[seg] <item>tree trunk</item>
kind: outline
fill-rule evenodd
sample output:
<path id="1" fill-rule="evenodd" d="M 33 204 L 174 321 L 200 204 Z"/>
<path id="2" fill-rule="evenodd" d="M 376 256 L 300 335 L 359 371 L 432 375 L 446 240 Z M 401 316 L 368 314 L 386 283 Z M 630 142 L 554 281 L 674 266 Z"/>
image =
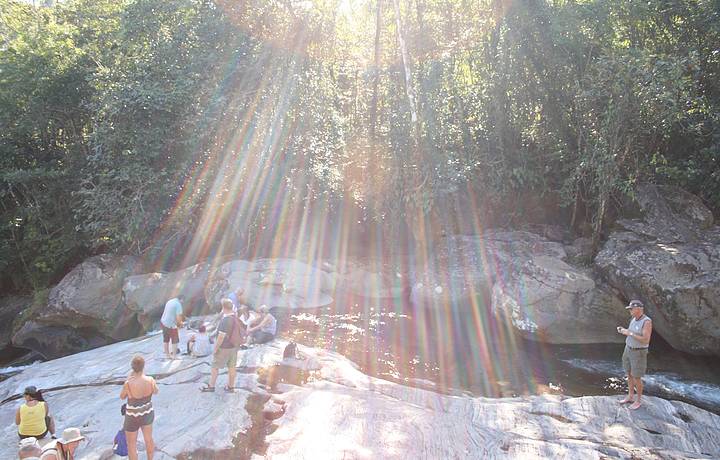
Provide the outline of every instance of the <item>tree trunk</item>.
<path id="1" fill-rule="evenodd" d="M 393 0 L 395 12 L 397 29 L 397 37 L 401 54 L 405 80 L 405 85 L 406 95 L 411 113 L 411 128 L 413 132 L 412 138 L 415 144 L 415 150 L 419 145 L 419 121 L 416 102 L 416 98 L 413 87 L 412 80 L 412 72 L 410 59 L 405 40 L 402 23 L 399 0 Z"/>
<path id="2" fill-rule="evenodd" d="M 373 92 L 370 110 L 370 137 L 372 150 L 374 153 L 376 141 L 377 114 L 378 98 L 378 90 L 380 70 L 380 49 L 381 42 L 380 42 L 382 22 L 382 0 L 377 0 L 376 27 L 374 49 L 373 86 Z"/>

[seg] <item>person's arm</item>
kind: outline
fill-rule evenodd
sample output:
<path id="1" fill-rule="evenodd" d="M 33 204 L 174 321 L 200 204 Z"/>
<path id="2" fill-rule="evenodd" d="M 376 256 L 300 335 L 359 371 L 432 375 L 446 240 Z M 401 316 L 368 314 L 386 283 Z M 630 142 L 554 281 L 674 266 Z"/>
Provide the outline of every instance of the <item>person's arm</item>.
<path id="1" fill-rule="evenodd" d="M 20 408 L 18 408 L 15 415 L 15 424 L 19 426 L 21 422 L 20 413 Z"/>
<path id="2" fill-rule="evenodd" d="M 45 411 L 45 415 L 48 416 L 49 414 L 49 406 L 47 402 L 44 402 Z"/>
<path id="3" fill-rule="evenodd" d="M 226 336 L 225 332 L 219 332 L 218 335 L 213 352 L 213 355 L 217 353 L 224 340 Z"/>
<path id="4" fill-rule="evenodd" d="M 123 384 L 122 389 L 120 395 L 120 399 L 125 399 L 128 397 L 128 393 L 127 386 L 128 385 L 127 381 Z"/>
<path id="5" fill-rule="evenodd" d="M 247 329 L 247 333 L 249 333 L 255 330 L 261 329 L 265 324 L 270 322 L 270 320 L 269 315 L 265 315 L 258 324 L 254 326 Z"/>
<path id="6" fill-rule="evenodd" d="M 154 378 L 150 377 L 152 385 L 152 390 L 153 394 L 158 394 L 159 392 L 159 388 Z"/>
<path id="7" fill-rule="evenodd" d="M 643 324 L 643 328 L 641 334 L 637 334 L 630 332 L 629 336 L 630 335 L 637 339 L 640 343 L 647 345 L 650 341 L 652 330 L 652 320 L 648 320 Z"/>

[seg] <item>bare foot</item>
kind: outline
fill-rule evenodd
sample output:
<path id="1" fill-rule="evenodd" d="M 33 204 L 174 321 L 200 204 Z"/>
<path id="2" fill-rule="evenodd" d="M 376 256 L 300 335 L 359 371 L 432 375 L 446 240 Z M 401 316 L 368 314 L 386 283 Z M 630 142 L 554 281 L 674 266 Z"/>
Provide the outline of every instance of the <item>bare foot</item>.
<path id="1" fill-rule="evenodd" d="M 620 401 L 619 404 L 625 404 L 633 402 L 633 398 L 630 397 L 626 397 L 626 398 Z"/>
<path id="2" fill-rule="evenodd" d="M 636 410 L 640 408 L 641 406 L 641 402 L 639 401 L 637 401 L 628 408 L 631 410 Z"/>

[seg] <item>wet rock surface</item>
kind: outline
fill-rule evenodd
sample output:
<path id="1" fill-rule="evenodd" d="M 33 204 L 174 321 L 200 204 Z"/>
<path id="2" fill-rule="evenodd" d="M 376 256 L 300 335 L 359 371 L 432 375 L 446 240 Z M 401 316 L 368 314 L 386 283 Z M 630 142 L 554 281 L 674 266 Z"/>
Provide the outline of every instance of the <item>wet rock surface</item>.
<path id="1" fill-rule="evenodd" d="M 717 458 L 720 454 L 720 417 L 685 403 L 648 397 L 640 411 L 631 411 L 618 404 L 619 397 L 583 397 L 541 396 L 493 399 L 443 395 L 427 390 L 409 387 L 364 375 L 352 362 L 335 353 L 299 346 L 301 353 L 313 361 L 314 377 L 302 385 L 279 383 L 273 395 L 258 380 L 258 369 L 268 369 L 280 362 L 285 342 L 279 340 L 238 353 L 238 377 L 236 393 L 200 393 L 199 388 L 209 375 L 209 358 L 163 360 L 160 335 L 151 335 L 31 366 L 0 383 L 0 425 L 4 433 L 0 440 L 0 458 L 12 458 L 17 450 L 14 417 L 22 388 L 30 383 L 43 388 L 59 429 L 79 425 L 88 438 L 76 455 L 78 459 L 107 458 L 113 437 L 121 425 L 119 391 L 133 353 L 145 356 L 147 373 L 156 377 L 161 391 L 153 400 L 156 412 L 154 431 L 158 459 L 219 458 L 507 458 L 512 459 L 545 458 Z M 217 387 L 224 385 L 226 376 L 222 372 Z"/>

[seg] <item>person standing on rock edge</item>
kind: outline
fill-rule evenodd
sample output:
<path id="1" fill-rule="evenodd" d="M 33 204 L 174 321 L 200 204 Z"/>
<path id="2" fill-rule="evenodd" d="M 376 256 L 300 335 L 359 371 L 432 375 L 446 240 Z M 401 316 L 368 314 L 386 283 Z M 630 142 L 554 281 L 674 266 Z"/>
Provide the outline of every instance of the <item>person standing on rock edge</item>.
<path id="1" fill-rule="evenodd" d="M 220 369 L 227 367 L 228 371 L 228 383 L 224 390 L 229 393 L 234 392 L 234 388 L 236 376 L 236 372 L 238 348 L 244 332 L 243 326 L 237 317 L 233 312 L 234 305 L 230 299 L 224 298 L 221 301 L 223 315 L 218 326 L 218 333 L 213 352 L 213 359 L 211 367 L 211 376 L 208 384 L 200 389 L 204 392 L 214 392 L 217 378 Z"/>
<path id="2" fill-rule="evenodd" d="M 177 297 L 169 300 L 165 305 L 163 313 L 160 320 L 163 334 L 163 346 L 166 357 L 173 359 L 175 358 L 179 341 L 179 328 L 182 327 L 183 317 L 183 308 L 182 303 L 185 299 L 185 295 L 178 295 Z"/>
<path id="3" fill-rule="evenodd" d="M 153 395 L 158 394 L 159 390 L 157 384 L 153 378 L 144 374 L 145 359 L 141 356 L 136 354 L 131 361 L 132 370 L 122 388 L 120 395 L 120 399 L 127 399 L 123 429 L 125 430 L 129 460 L 138 460 L 137 443 L 138 431 L 142 429 L 148 460 L 152 460 L 155 448 L 152 433 L 152 424 L 154 420 L 154 410 L 151 400 Z"/>
<path id="4" fill-rule="evenodd" d="M 628 396 L 620 402 L 622 404 L 633 403 L 630 407 L 631 410 L 637 410 L 641 405 L 641 400 L 643 389 L 642 377 L 645 375 L 647 366 L 647 358 L 650 340 L 652 332 L 652 322 L 650 318 L 644 314 L 644 306 L 642 302 L 638 300 L 632 300 L 626 308 L 630 311 L 632 317 L 630 322 L 628 328 L 617 327 L 618 333 L 626 336 L 626 344 L 622 358 L 622 362 L 628 378 Z M 637 400 L 634 402 L 634 394 L 637 394 Z"/>

